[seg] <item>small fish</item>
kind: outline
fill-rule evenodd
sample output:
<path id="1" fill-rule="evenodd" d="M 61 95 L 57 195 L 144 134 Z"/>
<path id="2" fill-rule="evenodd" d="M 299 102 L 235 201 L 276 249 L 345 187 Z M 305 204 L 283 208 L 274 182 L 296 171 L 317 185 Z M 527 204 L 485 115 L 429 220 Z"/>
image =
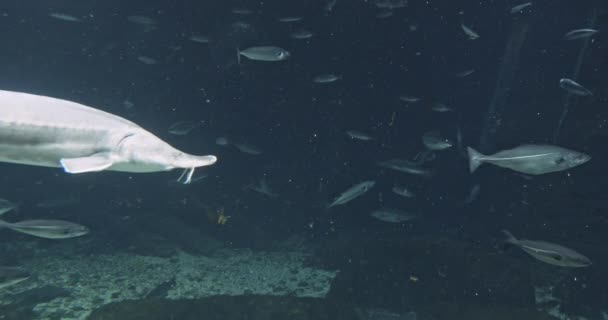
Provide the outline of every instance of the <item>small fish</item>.
<path id="1" fill-rule="evenodd" d="M 279 22 L 289 23 L 301 21 L 302 19 L 302 17 L 294 16 L 286 16 L 278 19 Z"/>
<path id="2" fill-rule="evenodd" d="M 379 19 L 384 19 L 393 16 L 393 11 L 389 9 L 385 9 L 376 13 L 375 17 Z"/>
<path id="3" fill-rule="evenodd" d="M 289 36 L 294 39 L 301 40 L 312 38 L 314 35 L 312 32 L 304 29 L 298 29 L 298 30 L 291 32 Z"/>
<path id="4" fill-rule="evenodd" d="M 509 231 L 503 229 L 503 233 L 507 236 L 507 242 L 519 247 L 533 257 L 543 262 L 554 265 L 564 267 L 589 267 L 592 263 L 587 257 L 571 249 L 552 243 L 541 241 L 518 239 L 513 236 Z"/>
<path id="5" fill-rule="evenodd" d="M 254 146 L 246 143 L 235 143 L 234 145 L 239 151 L 252 155 L 259 155 L 263 152 Z"/>
<path id="6" fill-rule="evenodd" d="M 156 23 L 156 21 L 154 19 L 144 16 L 137 15 L 127 16 L 127 20 L 134 23 L 142 25 L 155 25 Z"/>
<path id="7" fill-rule="evenodd" d="M 63 239 L 77 237 L 85 235 L 89 233 L 89 229 L 84 226 L 70 222 L 61 220 L 29 220 L 13 223 L 0 220 L 0 228 L 7 228 L 22 233 L 38 237 L 50 239 Z"/>
<path id="8" fill-rule="evenodd" d="M 291 56 L 290 52 L 284 49 L 278 47 L 270 46 L 260 46 L 256 47 L 251 47 L 244 50 L 239 50 L 237 47 L 237 57 L 240 64 L 240 56 L 244 56 L 251 60 L 260 61 L 274 62 L 279 61 L 283 61 L 287 59 Z"/>
<path id="9" fill-rule="evenodd" d="M 17 204 L 5 199 L 0 199 L 0 216 L 6 213 L 7 212 L 14 210 L 18 207 Z"/>
<path id="10" fill-rule="evenodd" d="M 346 131 L 346 134 L 353 139 L 364 141 L 369 141 L 374 139 L 373 137 L 363 132 L 355 130 L 350 130 Z"/>
<path id="11" fill-rule="evenodd" d="M 246 187 L 250 189 L 251 189 L 261 194 L 263 194 L 272 197 L 277 197 L 280 195 L 279 194 L 272 190 L 268 185 L 265 179 L 263 178 L 262 177 L 257 185 L 250 185 Z"/>
<path id="12" fill-rule="evenodd" d="M 342 205 L 347 203 L 369 191 L 375 184 L 375 181 L 365 181 L 357 184 L 351 187 L 345 191 L 337 197 L 336 196 L 335 200 L 327 207 L 330 208 L 337 205 Z"/>
<path id="13" fill-rule="evenodd" d="M 2 289 L 14 285 L 18 283 L 26 280 L 30 278 L 31 274 L 26 270 L 20 267 L 0 266 L 0 289 Z"/>
<path id="14" fill-rule="evenodd" d="M 188 39 L 194 42 L 206 44 L 211 42 L 211 40 L 209 37 L 201 35 L 191 35 Z"/>
<path id="15" fill-rule="evenodd" d="M 377 8 L 390 9 L 394 9 L 406 7 L 407 3 L 407 0 L 376 0 L 375 4 Z"/>
<path id="16" fill-rule="evenodd" d="M 512 7 L 510 10 L 511 13 L 513 14 L 521 12 L 524 9 L 532 5 L 532 2 L 526 2 L 528 3 L 523 3 Z"/>
<path id="17" fill-rule="evenodd" d="M 449 112 L 454 111 L 443 103 L 436 103 L 430 108 L 434 111 L 442 113 L 447 112 Z"/>
<path id="18" fill-rule="evenodd" d="M 153 65 L 158 63 L 156 59 L 150 57 L 144 56 L 139 56 L 138 55 L 137 60 L 145 64 L 149 65 Z"/>
<path id="19" fill-rule="evenodd" d="M 384 208 L 382 209 L 376 210 L 371 213 L 371 216 L 381 221 L 391 223 L 400 223 L 408 221 L 416 218 L 416 216 L 406 212 L 402 210 L 391 208 Z"/>
<path id="20" fill-rule="evenodd" d="M 408 103 L 415 103 L 421 101 L 422 99 L 417 97 L 405 94 L 404 94 L 399 97 L 400 101 L 401 100 Z"/>
<path id="21" fill-rule="evenodd" d="M 422 136 L 422 141 L 425 146 L 430 150 L 436 151 L 439 150 L 443 150 L 452 147 L 453 143 L 449 139 L 441 137 L 438 131 L 434 130 L 435 131 L 430 131 L 426 133 Z"/>
<path id="22" fill-rule="evenodd" d="M 573 40 L 591 37 L 600 31 L 593 29 L 577 29 L 569 32 L 564 35 L 564 39 L 569 40 Z"/>
<path id="23" fill-rule="evenodd" d="M 323 75 L 319 75 L 313 78 L 313 82 L 315 83 L 324 84 L 334 82 L 338 80 L 342 79 L 342 77 L 341 75 L 329 74 L 321 74 Z"/>
<path id="24" fill-rule="evenodd" d="M 337 4 L 337 0 L 330 0 L 324 5 L 323 10 L 325 14 L 326 15 L 330 14 L 333 10 L 336 4 Z"/>
<path id="25" fill-rule="evenodd" d="M 459 78 L 463 78 L 468 76 L 474 73 L 476 71 L 473 69 L 469 69 L 455 74 L 455 76 Z"/>
<path id="26" fill-rule="evenodd" d="M 228 146 L 230 143 L 229 139 L 226 137 L 217 137 L 215 141 L 216 144 L 222 146 Z"/>
<path id="27" fill-rule="evenodd" d="M 434 173 L 428 169 L 424 168 L 417 164 L 407 160 L 399 159 L 392 159 L 384 161 L 378 163 L 379 166 L 390 169 L 406 173 L 428 177 Z"/>
<path id="28" fill-rule="evenodd" d="M 523 145 L 512 149 L 504 150 L 489 156 L 480 153 L 470 147 L 467 148 L 469 159 L 469 164 L 470 172 L 474 172 L 480 165 L 486 162 L 500 167 L 507 168 L 522 173 L 536 175 L 566 170 L 583 164 L 589 161 L 591 157 L 585 154 L 556 146 L 548 145 Z"/>
<path id="29" fill-rule="evenodd" d="M 204 123 L 201 121 L 196 122 L 192 121 L 180 121 L 173 124 L 168 128 L 168 132 L 175 135 L 187 135 L 193 130 L 201 126 Z"/>
<path id="30" fill-rule="evenodd" d="M 62 13 L 50 13 L 49 16 L 53 18 L 65 21 L 72 22 L 82 22 L 82 20 L 74 16 Z"/>
<path id="31" fill-rule="evenodd" d="M 480 36 L 473 30 L 462 23 L 461 22 L 461 27 L 462 29 L 469 39 L 470 40 L 475 40 L 479 38 Z"/>
<path id="32" fill-rule="evenodd" d="M 462 203 L 462 204 L 466 205 L 470 204 L 475 201 L 478 197 L 480 192 L 480 186 L 479 184 L 475 184 L 471 189 L 467 197 Z"/>
<path id="33" fill-rule="evenodd" d="M 243 15 L 250 15 L 254 13 L 254 11 L 250 9 L 244 8 L 234 8 L 230 11 L 234 14 Z"/>
<path id="34" fill-rule="evenodd" d="M 394 193 L 401 196 L 411 198 L 415 197 L 415 194 L 413 193 L 408 189 L 406 187 L 395 185 L 394 187 L 393 185 L 392 192 Z"/>
<path id="35" fill-rule="evenodd" d="M 560 87 L 570 93 L 575 95 L 582 96 L 592 96 L 593 94 L 592 92 L 573 80 L 565 78 L 561 78 L 559 82 Z"/>

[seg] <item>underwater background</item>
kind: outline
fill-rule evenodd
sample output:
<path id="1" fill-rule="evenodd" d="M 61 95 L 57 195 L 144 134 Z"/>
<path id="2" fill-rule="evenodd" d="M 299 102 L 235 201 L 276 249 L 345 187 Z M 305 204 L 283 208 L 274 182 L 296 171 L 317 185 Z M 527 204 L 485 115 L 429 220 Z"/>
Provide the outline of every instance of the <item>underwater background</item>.
<path id="1" fill-rule="evenodd" d="M 193 154 L 213 154 L 219 158 L 215 165 L 197 169 L 190 185 L 176 183 L 180 172 L 146 173 L 97 172 L 72 175 L 60 169 L 0 163 L 0 197 L 16 203 L 18 208 L 1 216 L 1 220 L 60 219 L 88 226 L 89 235 L 61 240 L 42 239 L 4 229 L 0 230 L 0 266 L 20 266 L 32 274 L 27 280 L 0 289 L 0 319 L 515 319 L 608 319 L 608 206 L 607 151 L 608 127 L 608 5 L 607 1 L 536 0 L 516 13 L 510 10 L 525 1 L 320 0 L 284 1 L 116 1 L 9 1 L 0 3 L 0 89 L 43 95 L 81 103 L 131 120 L 178 149 Z M 487 154 L 527 144 L 551 144 L 586 153 L 593 159 L 577 168 L 532 177 L 487 164 L 471 174 L 466 149 L 467 145 Z M 504 229 L 521 238 L 561 244 L 585 255 L 593 264 L 581 269 L 545 264 L 505 241 Z M 274 45 L 291 53 L 285 61 L 260 61 L 243 56 L 245 48 Z M 408 174 L 378 165 L 391 158 L 419 161 L 432 175 Z M 341 193 L 364 180 L 376 182 L 370 190 L 343 205 L 328 206 Z M 420 138 L 429 132 L 439 132 L 453 147 L 430 151 Z M 575 96 L 558 85 L 561 78 L 572 78 L 594 93 L 590 96 Z M 372 212 L 390 207 L 414 217 L 398 222 L 377 219 Z M 565 40 L 564 34 L 583 27 L 600 31 L 587 39 Z M 416 196 L 404 197 L 391 189 L 404 185 Z M 336 74 L 336 81 L 319 84 L 314 77 Z M 171 132 L 172 125 L 192 123 L 186 132 Z M 293 31 L 309 30 L 310 38 L 295 39 Z M 366 134 L 363 140 L 346 133 L 351 130 Z M 476 32 L 478 39 L 464 31 L 463 25 Z"/>

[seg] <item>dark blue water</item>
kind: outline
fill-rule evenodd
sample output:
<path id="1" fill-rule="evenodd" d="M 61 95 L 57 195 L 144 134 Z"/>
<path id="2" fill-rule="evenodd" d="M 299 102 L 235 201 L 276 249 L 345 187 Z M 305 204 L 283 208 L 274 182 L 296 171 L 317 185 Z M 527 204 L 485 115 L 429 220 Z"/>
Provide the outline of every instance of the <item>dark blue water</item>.
<path id="1" fill-rule="evenodd" d="M 311 304 L 294 299 L 273 304 L 259 298 L 255 291 L 245 294 L 252 301 L 192 300 L 204 310 L 232 302 L 244 309 L 223 319 L 279 319 L 246 309 L 257 304 L 276 309 L 282 319 L 327 319 L 347 314 L 366 319 L 390 319 L 366 310 L 378 308 L 397 315 L 413 311 L 422 319 L 549 318 L 534 289 L 552 287 L 561 314 L 599 319 L 608 311 L 606 231 L 608 227 L 606 192 L 606 139 L 608 135 L 608 52 L 605 33 L 608 28 L 608 7 L 604 1 L 536 1 L 521 13 L 511 14 L 508 9 L 521 2 L 493 1 L 411 1 L 405 8 L 394 9 L 393 16 L 379 20 L 373 1 L 338 0 L 332 12 L 324 11 L 325 1 L 111 1 L 5 1 L 0 7 L 0 89 L 50 96 L 77 102 L 127 118 L 181 150 L 193 154 L 217 154 L 218 164 L 195 171 L 209 176 L 187 187 L 174 184 L 180 172 L 140 174 L 106 172 L 71 175 L 57 169 L 3 163 L 1 197 L 20 203 L 20 211 L 2 217 L 14 221 L 37 218 L 63 219 L 84 224 L 92 230 L 86 237 L 64 241 L 50 241 L 3 230 L 0 234 L 1 265 L 29 265 L 43 258 L 123 254 L 171 259 L 180 251 L 201 257 L 217 255 L 217 250 L 249 249 L 253 252 L 304 251 L 311 254 L 306 264 L 325 270 L 339 270 L 328 294 Z M 490 153 L 524 144 L 554 144 L 589 154 L 593 160 L 577 168 L 531 178 L 487 164 L 470 175 L 466 157 L 458 147 L 436 152 L 436 159 L 424 165 L 435 172 L 430 179 L 378 167 L 377 162 L 395 158 L 411 159 L 425 149 L 420 137 L 432 129 L 455 142 L 459 130 L 464 144 Z M 503 244 L 503 228 L 523 238 L 556 242 L 582 253 L 594 262 L 588 268 L 562 268 L 541 263 L 515 247 Z M 25 289 L 4 294 L 2 309 L 7 319 L 44 319 L 33 307 L 65 295 L 74 301 L 79 294 L 64 288 L 48 295 L 23 296 Z M 161 286 L 159 299 L 149 302 L 143 294 L 129 312 L 107 311 L 106 319 L 141 319 L 134 315 L 141 310 L 176 310 L 181 316 L 157 313 L 157 319 L 195 319 L 196 310 L 187 315 L 182 305 L 169 303 Z M 237 50 L 260 45 L 280 46 L 291 53 L 290 59 L 281 62 L 237 61 Z M 326 209 L 337 194 L 364 180 L 376 180 L 373 190 L 345 205 Z M 418 214 L 416 221 L 393 224 L 375 220 L 369 213 L 386 206 Z M 590 97 L 571 97 L 560 129 L 567 93 L 559 87 L 559 78 L 574 78 L 595 94 Z M 564 33 L 579 28 L 600 29 L 581 54 L 584 40 L 565 41 Z M 171 135 L 166 128 L 182 120 L 202 121 L 203 125 L 184 136 Z M 263 151 L 259 156 L 239 152 L 236 147 L 215 144 L 218 137 L 253 145 Z M 293 303 L 298 309 L 318 308 L 317 303 L 340 306 L 334 315 L 331 310 L 293 314 L 276 306 Z M 271 198 L 248 187 L 263 178 L 279 196 Z M 313 84 L 313 77 L 329 72 L 343 77 L 331 84 Z M 154 31 L 127 19 L 134 14 L 155 19 Z M 405 185 L 418 196 L 408 199 L 390 192 L 394 184 Z M 358 142 L 344 132 L 354 129 L 369 133 L 375 140 Z M 289 33 L 302 27 L 315 33 L 309 40 L 290 39 Z M 460 27 L 461 22 L 475 30 L 481 38 L 469 41 Z M 479 184 L 480 194 L 472 203 L 462 205 L 473 186 Z M 82 21 L 74 22 L 50 17 L 51 12 L 68 14 Z M 39 202 L 67 199 L 68 204 L 42 208 Z M 436 102 L 445 104 L 454 111 L 441 113 L 430 110 Z M 207 45 L 188 40 L 195 33 L 212 39 Z M 423 99 L 409 105 L 398 98 L 405 93 Z M 283 16 L 301 16 L 303 21 L 289 23 L 277 22 Z M 510 40 L 519 38 L 522 47 L 511 51 Z M 234 8 L 250 8 L 252 14 L 233 14 Z M 221 209 L 229 218 L 225 224 L 217 222 Z M 137 59 L 143 55 L 157 61 L 147 65 Z M 475 72 L 463 78 L 455 75 L 471 68 Z M 71 318 L 58 311 L 55 319 Z"/>

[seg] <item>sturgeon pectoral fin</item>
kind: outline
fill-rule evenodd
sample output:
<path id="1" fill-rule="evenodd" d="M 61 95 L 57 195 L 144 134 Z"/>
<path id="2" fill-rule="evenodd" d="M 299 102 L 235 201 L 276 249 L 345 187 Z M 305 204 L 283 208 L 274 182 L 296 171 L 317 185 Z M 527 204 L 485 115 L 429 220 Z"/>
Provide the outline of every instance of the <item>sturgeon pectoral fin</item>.
<path id="1" fill-rule="evenodd" d="M 110 167 L 113 163 L 109 152 L 100 152 L 87 157 L 73 158 L 65 158 L 60 160 L 61 165 L 66 172 L 74 174 L 79 173 L 101 171 Z"/>

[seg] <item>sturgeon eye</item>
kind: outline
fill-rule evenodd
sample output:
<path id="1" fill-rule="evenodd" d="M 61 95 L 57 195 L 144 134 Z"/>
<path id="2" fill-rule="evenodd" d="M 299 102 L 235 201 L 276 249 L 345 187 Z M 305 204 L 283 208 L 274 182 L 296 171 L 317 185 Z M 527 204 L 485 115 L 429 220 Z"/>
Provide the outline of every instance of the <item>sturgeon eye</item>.
<path id="1" fill-rule="evenodd" d="M 555 164 L 559 165 L 564 163 L 566 160 L 562 157 L 559 158 L 555 160 Z"/>

